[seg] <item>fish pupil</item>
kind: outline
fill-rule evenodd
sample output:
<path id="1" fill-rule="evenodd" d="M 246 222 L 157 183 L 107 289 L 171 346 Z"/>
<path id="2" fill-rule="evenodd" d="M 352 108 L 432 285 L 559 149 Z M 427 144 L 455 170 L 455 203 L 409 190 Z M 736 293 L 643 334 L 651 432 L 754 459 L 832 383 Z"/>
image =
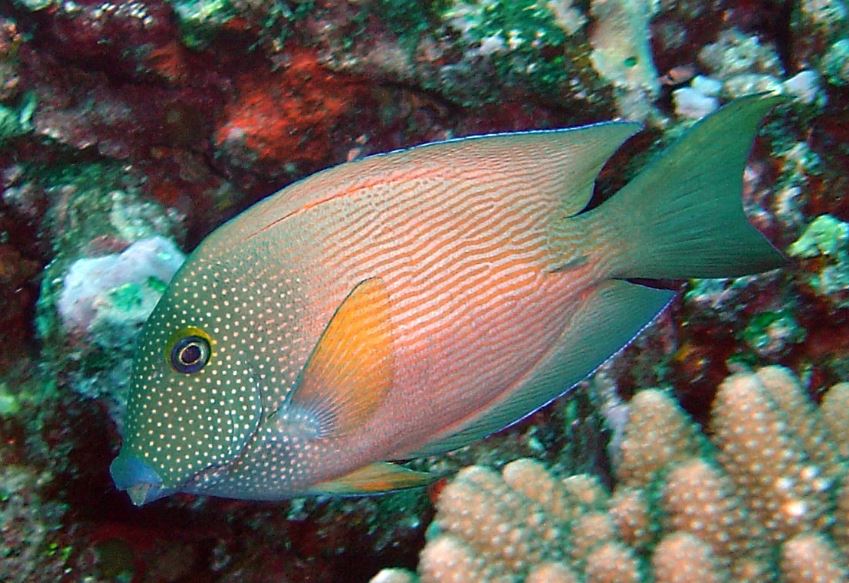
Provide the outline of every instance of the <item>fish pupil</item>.
<path id="1" fill-rule="evenodd" d="M 173 368 L 179 372 L 189 374 L 197 372 L 202 369 L 209 360 L 210 352 L 209 344 L 207 340 L 198 336 L 187 336 L 177 341 L 174 346 L 171 353 L 171 363 Z"/>
<path id="2" fill-rule="evenodd" d="M 184 364 L 188 365 L 195 364 L 201 357 L 201 349 L 195 344 L 191 344 L 183 349 L 181 353 L 181 359 Z"/>

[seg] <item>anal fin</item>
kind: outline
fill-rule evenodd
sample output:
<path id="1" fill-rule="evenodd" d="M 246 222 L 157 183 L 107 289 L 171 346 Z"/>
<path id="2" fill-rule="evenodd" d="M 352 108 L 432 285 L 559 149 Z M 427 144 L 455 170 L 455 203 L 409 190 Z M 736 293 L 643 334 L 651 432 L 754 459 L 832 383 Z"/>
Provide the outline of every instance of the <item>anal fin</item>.
<path id="1" fill-rule="evenodd" d="M 377 493 L 423 486 L 427 485 L 436 478 L 432 474 L 411 470 L 390 462 L 377 462 L 354 471 L 346 475 L 331 481 L 319 483 L 311 488 L 311 492 L 316 493 L 341 494 L 352 494 Z"/>

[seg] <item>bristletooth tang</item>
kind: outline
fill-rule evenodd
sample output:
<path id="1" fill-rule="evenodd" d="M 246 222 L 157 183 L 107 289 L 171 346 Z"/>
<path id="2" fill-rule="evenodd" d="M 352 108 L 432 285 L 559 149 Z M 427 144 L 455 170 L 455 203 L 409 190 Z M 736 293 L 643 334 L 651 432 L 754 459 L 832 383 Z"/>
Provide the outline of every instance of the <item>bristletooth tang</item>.
<path id="1" fill-rule="evenodd" d="M 151 315 L 137 350 L 123 447 L 110 468 L 115 484 L 140 505 L 178 491 L 246 499 L 278 499 L 297 494 L 374 492 L 425 484 L 430 476 L 389 462 L 454 449 L 509 425 L 565 392 L 626 344 L 662 310 L 674 293 L 630 281 L 634 279 L 738 276 L 780 267 L 784 258 L 747 222 L 741 204 L 742 175 L 758 123 L 780 98 L 753 96 L 738 99 L 694 126 L 609 200 L 587 211 L 597 173 L 614 151 L 640 127 L 632 122 L 612 122 L 569 129 L 484 136 L 431 144 L 347 163 L 309 177 L 264 200 L 215 231 L 192 253 Z"/>

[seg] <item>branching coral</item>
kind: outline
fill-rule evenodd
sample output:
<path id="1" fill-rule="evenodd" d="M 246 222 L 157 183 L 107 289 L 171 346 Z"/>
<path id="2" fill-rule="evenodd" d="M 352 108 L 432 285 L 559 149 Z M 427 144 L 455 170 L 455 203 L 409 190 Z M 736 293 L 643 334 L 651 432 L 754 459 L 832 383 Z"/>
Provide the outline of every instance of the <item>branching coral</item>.
<path id="1" fill-rule="evenodd" d="M 849 579 L 849 496 L 844 423 L 849 384 L 835 385 L 818 410 L 792 373 L 780 367 L 767 367 L 754 372 L 733 374 L 720 385 L 713 407 L 709 439 L 665 392 L 654 389 L 639 392 L 631 402 L 630 417 L 615 469 L 617 484 L 610 497 L 595 478 L 582 475 L 559 479 L 534 460 L 520 459 L 505 466 L 501 474 L 477 465 L 465 469 L 442 491 L 437 506 L 438 512 L 418 568 L 423 582 L 468 581 L 654 581 L 661 583 L 696 581 L 840 581 Z"/>

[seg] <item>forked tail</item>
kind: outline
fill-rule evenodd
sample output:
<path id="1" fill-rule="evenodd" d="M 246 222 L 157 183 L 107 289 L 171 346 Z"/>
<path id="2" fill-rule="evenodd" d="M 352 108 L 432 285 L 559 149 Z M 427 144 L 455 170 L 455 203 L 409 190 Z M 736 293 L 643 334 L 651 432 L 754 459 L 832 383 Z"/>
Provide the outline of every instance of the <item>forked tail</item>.
<path id="1" fill-rule="evenodd" d="M 767 112 L 786 98 L 778 96 L 753 95 L 736 100 L 699 122 L 614 196 L 596 209 L 583 214 L 583 218 L 600 227 L 612 237 L 611 242 L 618 255 L 612 266 L 612 276 L 622 278 L 659 278 L 730 277 L 756 273 L 780 267 L 785 259 L 748 221 L 743 211 L 741 200 L 744 168 L 760 121 Z"/>

